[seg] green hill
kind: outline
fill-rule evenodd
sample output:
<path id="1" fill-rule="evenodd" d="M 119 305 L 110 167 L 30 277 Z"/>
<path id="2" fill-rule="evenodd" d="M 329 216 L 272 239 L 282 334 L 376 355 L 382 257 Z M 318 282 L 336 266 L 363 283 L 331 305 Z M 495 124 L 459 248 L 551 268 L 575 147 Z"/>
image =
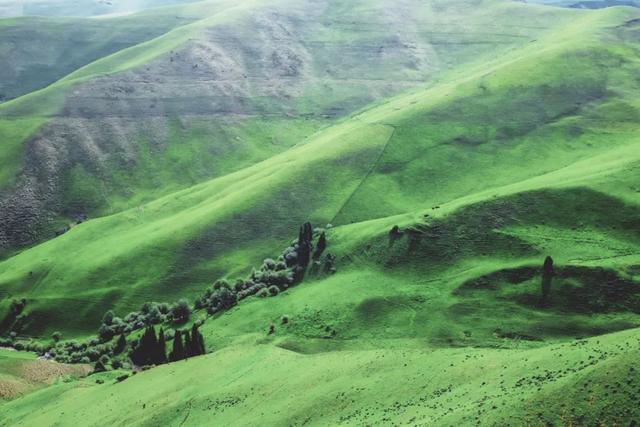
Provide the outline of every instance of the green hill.
<path id="1" fill-rule="evenodd" d="M 86 64 L 44 88 L 0 104 L 0 131 L 8 135 L 0 151 L 0 164 L 22 165 L 3 175 L 1 242 L 6 252 L 0 263 L 0 313 L 6 320 L 12 300 L 27 300 L 15 333 L 45 343 L 56 330 L 66 339 L 93 337 L 107 309 L 122 317 L 149 301 L 170 302 L 197 297 L 217 279 L 245 277 L 266 258 L 279 255 L 304 221 L 326 229 L 330 252 L 337 256 L 335 275 L 316 275 L 273 298 L 247 298 L 229 311 L 211 316 L 196 311 L 210 354 L 161 366 L 116 382 L 118 370 L 48 387 L 0 405 L 7 425 L 201 425 L 213 421 L 226 425 L 380 424 L 453 425 L 625 425 L 640 416 L 632 396 L 640 392 L 633 358 L 639 347 L 640 293 L 639 80 L 640 10 L 627 6 L 584 11 L 505 1 L 406 1 L 393 8 L 385 1 L 307 2 L 205 2 L 131 15 L 128 22 L 151 31 L 143 22 L 182 11 L 185 18 L 162 34 Z M 556 271 L 549 305 L 540 304 L 540 267 L 547 254 L 554 258 Z M 65 234 L 48 239 L 55 228 L 77 221 Z"/>
<path id="2" fill-rule="evenodd" d="M 455 2 L 439 9 L 414 0 L 388 14 L 386 2 L 350 2 L 348 7 L 286 2 L 204 2 L 178 8 L 181 14 L 200 17 L 196 22 L 174 28 L 163 35 L 92 62 L 45 88 L 0 105 L 0 134 L 5 136 L 0 158 L 3 165 L 0 185 L 3 189 L 0 247 L 8 251 L 50 238 L 59 229 L 80 217 L 109 215 L 248 166 L 280 152 L 369 105 L 412 88 L 433 85 L 465 64 L 481 64 L 527 44 L 573 18 L 573 13 L 490 2 L 486 6 L 496 12 L 491 16 L 465 2 Z M 134 23 L 156 18 L 158 10 L 125 18 Z M 510 20 L 504 27 L 498 22 Z"/>
<path id="3" fill-rule="evenodd" d="M 604 29 L 612 23 L 624 26 L 636 14 L 632 10 L 616 9 L 579 15 L 585 22 L 578 22 L 527 46 L 480 65 L 470 64 L 450 73 L 448 81 L 405 94 L 357 114 L 315 134 L 304 143 L 253 166 L 114 215 L 86 222 L 59 237 L 0 263 L 0 277 L 5 295 L 27 297 L 34 319 L 27 331 L 33 334 L 48 333 L 63 326 L 76 332 L 96 330 L 98 318 L 111 306 L 123 314 L 150 300 L 173 300 L 181 296 L 192 296 L 220 277 L 243 272 L 286 244 L 297 225 L 307 219 L 317 224 L 345 225 L 378 219 L 360 239 L 363 243 L 388 231 L 392 224 L 413 225 L 426 211 L 436 219 L 463 206 L 510 195 L 545 188 L 590 187 L 595 194 L 566 190 L 574 205 L 585 206 L 607 194 L 623 205 L 637 201 L 632 166 L 638 160 L 633 79 L 629 78 L 636 68 L 628 40 L 636 33 L 632 29 L 616 32 L 618 43 L 610 40 L 612 33 Z M 83 301 L 82 309 L 92 321 L 74 311 L 72 320 L 64 315 L 72 301 Z M 336 245 L 353 244 L 353 238 L 336 227 Z M 533 248 L 523 254 L 495 254 L 515 260 L 544 252 Z M 612 231 L 590 222 L 595 229 L 583 231 L 608 236 Z M 545 222 L 542 214 L 521 225 L 525 229 Z M 468 257 L 493 255 L 471 248 L 464 248 Z M 584 29 L 587 23 L 602 26 L 604 33 Z M 628 245 L 637 243 L 633 233 L 622 238 Z M 451 160 L 465 165 L 464 170 L 449 167 Z M 339 254 L 347 259 L 351 250 Z M 495 120 L 484 112 L 494 111 Z M 402 219 L 387 216 L 409 215 Z"/>

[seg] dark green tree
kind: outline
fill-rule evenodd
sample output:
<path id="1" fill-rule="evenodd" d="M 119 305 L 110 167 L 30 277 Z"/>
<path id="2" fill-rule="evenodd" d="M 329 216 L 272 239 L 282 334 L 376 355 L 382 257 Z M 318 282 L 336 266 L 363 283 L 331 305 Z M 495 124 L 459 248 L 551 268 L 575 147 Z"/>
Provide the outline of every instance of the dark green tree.
<path id="1" fill-rule="evenodd" d="M 113 321 L 114 317 L 114 315 L 113 311 L 109 310 L 104 315 L 102 320 L 102 324 L 107 325 L 111 325 Z"/>
<path id="2" fill-rule="evenodd" d="M 182 323 L 186 322 L 189 318 L 191 313 L 191 309 L 190 308 L 187 300 L 182 299 L 176 303 L 172 306 L 170 314 L 173 320 L 177 323 Z"/>
<path id="3" fill-rule="evenodd" d="M 549 301 L 553 276 L 555 275 L 553 265 L 553 259 L 549 256 L 547 256 L 544 262 L 543 266 L 541 286 L 542 296 L 542 305 L 548 305 Z"/>
<path id="4" fill-rule="evenodd" d="M 187 358 L 191 357 L 195 355 L 193 352 L 194 351 L 193 344 L 191 337 L 191 336 L 188 330 L 183 331 L 184 338 L 184 342 L 185 358 Z"/>
<path id="5" fill-rule="evenodd" d="M 311 224 L 307 222 L 300 227 L 298 242 L 298 265 L 304 269 L 308 266 L 311 256 L 313 233 Z"/>
<path id="6" fill-rule="evenodd" d="M 115 345 L 113 350 L 114 354 L 119 354 L 123 352 L 126 347 L 126 339 L 124 335 L 125 334 L 120 334 L 120 335 Z"/>
<path id="7" fill-rule="evenodd" d="M 320 259 L 321 256 L 327 246 L 327 244 L 325 232 L 322 232 L 319 238 L 313 255 L 313 259 L 316 260 Z"/>
<path id="8" fill-rule="evenodd" d="M 98 360 L 95 364 L 94 367 L 94 371 L 92 372 L 96 373 L 103 372 L 107 370 L 105 365 L 102 360 Z"/>
<path id="9" fill-rule="evenodd" d="M 191 330 L 191 338 L 190 342 L 191 346 L 191 356 L 201 355 L 205 354 L 205 349 L 204 338 L 198 329 L 198 326 L 194 323 Z"/>
<path id="10" fill-rule="evenodd" d="M 155 360 L 156 364 L 162 364 L 167 362 L 166 349 L 166 340 L 163 328 L 160 329 L 158 336 L 157 346 L 155 354 Z"/>
<path id="11" fill-rule="evenodd" d="M 158 342 L 154 327 L 151 326 L 146 328 L 138 343 L 137 347 L 132 351 L 131 356 L 132 361 L 137 365 L 143 366 L 147 365 L 156 364 L 158 361 Z"/>
<path id="12" fill-rule="evenodd" d="M 185 350 L 182 338 L 182 334 L 180 330 L 176 330 L 174 335 L 173 344 L 170 360 L 175 362 L 181 360 L 185 358 Z"/>

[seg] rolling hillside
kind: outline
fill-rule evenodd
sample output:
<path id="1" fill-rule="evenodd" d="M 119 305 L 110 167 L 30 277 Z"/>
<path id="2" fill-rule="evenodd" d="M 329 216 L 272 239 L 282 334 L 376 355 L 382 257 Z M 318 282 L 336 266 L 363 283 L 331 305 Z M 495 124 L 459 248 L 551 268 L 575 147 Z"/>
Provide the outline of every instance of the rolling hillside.
<path id="1" fill-rule="evenodd" d="M 591 187 L 592 193 L 579 192 L 572 204 L 585 205 L 606 196 L 620 198 L 620 204 L 637 202 L 632 165 L 637 164 L 637 130 L 634 80 L 630 77 L 637 67 L 634 39 L 633 10 L 609 9 L 593 13 L 574 12 L 573 24 L 548 34 L 524 48 L 509 51 L 492 61 L 473 62 L 449 73 L 447 81 L 409 92 L 365 110 L 320 131 L 290 150 L 244 169 L 120 213 L 80 224 L 64 235 L 0 263 L 0 277 L 5 295 L 28 298 L 34 320 L 27 331 L 35 335 L 62 327 L 80 326 L 88 331 L 95 330 L 97 320 L 111 306 L 124 313 L 151 299 L 174 300 L 181 296 L 192 296 L 220 277 L 246 271 L 287 242 L 298 225 L 308 219 L 317 224 L 345 225 L 377 219 L 380 226 L 362 240 L 385 234 L 399 215 L 408 215 L 401 225 L 409 225 L 428 211 L 436 218 L 464 205 L 550 187 Z M 74 311 L 72 320 L 63 314 L 74 301 L 82 301 L 82 309 L 93 322 Z M 336 227 L 337 244 L 354 242 Z M 532 248 L 523 254 L 504 254 L 516 259 L 541 253 Z M 498 4 L 511 14 L 524 6 Z M 633 244 L 637 241 L 633 232 L 620 238 Z M 451 161 L 466 165 L 463 171 L 450 167 Z M 524 227 L 545 221 L 539 216 Z M 592 231 L 609 235 L 609 229 Z M 590 29 L 600 24 L 600 32 Z M 567 190 L 571 199 L 576 191 Z"/>
<path id="2" fill-rule="evenodd" d="M 93 338 L 107 309 L 122 317 L 148 302 L 192 301 L 217 279 L 245 277 L 266 258 L 279 255 L 305 221 L 326 229 L 330 252 L 336 255 L 336 274 L 315 276 L 273 298 L 248 298 L 221 315 L 196 311 L 210 354 L 162 366 L 116 381 L 117 370 L 47 387 L 0 405 L 0 425 L 201 425 L 212 420 L 225 425 L 597 425 L 626 425 L 640 416 L 634 401 L 640 382 L 634 363 L 640 341 L 640 84 L 640 10 L 632 7 L 564 8 L 502 0 L 313 2 L 248 0 L 239 2 L 210 1 L 150 10 L 125 17 L 79 21 L 79 31 L 102 31 L 104 21 L 122 27 L 122 33 L 104 41 L 104 57 L 91 42 L 44 80 L 32 81 L 33 90 L 0 104 L 0 220 L 0 315 L 9 311 L 12 300 L 27 300 L 16 335 L 44 343 L 57 330 L 66 339 Z M 556 261 L 550 304 L 540 304 L 540 268 L 548 254 Z M 42 18 L 44 35 L 65 18 Z M 16 34 L 22 22 L 10 20 L 6 34 Z"/>
<path id="3" fill-rule="evenodd" d="M 116 424 L 139 425 L 203 425 L 214 421 L 232 425 L 392 425 L 596 425 L 604 420 L 617 425 L 625 425 L 640 415 L 632 399 L 640 393 L 637 367 L 633 360 L 639 349 L 638 332 L 634 331 L 595 339 L 531 350 L 449 349 L 431 351 L 422 349 L 341 351 L 304 355 L 266 345 L 230 347 L 210 355 L 156 368 L 133 376 L 120 383 L 110 380 L 98 386 L 93 378 L 75 383 L 59 384 L 3 405 L 5 421 L 12 425 L 95 425 Z"/>
<path id="4" fill-rule="evenodd" d="M 0 247 L 7 251 L 49 238 L 77 218 L 103 216 L 141 205 L 160 196 L 246 167 L 283 151 L 318 131 L 377 101 L 427 83 L 434 84 L 440 75 L 467 63 L 477 63 L 525 45 L 561 22 L 571 19 L 572 13 L 536 9 L 534 14 L 515 5 L 502 4 L 491 14 L 464 2 L 428 4 L 409 2 L 389 8 L 385 2 L 350 2 L 348 7 L 330 2 L 229 2 L 213 1 L 187 6 L 199 13 L 201 20 L 177 27 L 163 35 L 88 64 L 42 90 L 0 105 L 0 132 L 5 135 L 2 158 Z M 159 12 L 150 12 L 125 18 L 132 22 L 145 21 Z M 494 24 L 510 17 L 509 27 Z"/>

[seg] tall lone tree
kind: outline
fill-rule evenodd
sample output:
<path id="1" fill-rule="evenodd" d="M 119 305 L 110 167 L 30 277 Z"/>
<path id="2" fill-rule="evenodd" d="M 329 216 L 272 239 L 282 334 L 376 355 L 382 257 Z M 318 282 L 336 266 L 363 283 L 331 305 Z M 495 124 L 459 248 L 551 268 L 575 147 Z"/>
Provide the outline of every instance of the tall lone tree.
<path id="1" fill-rule="evenodd" d="M 313 231 L 311 223 L 307 222 L 300 227 L 297 245 L 297 265 L 294 270 L 294 282 L 298 283 L 302 281 L 304 277 L 307 268 L 311 259 L 313 247 L 312 241 L 313 237 Z"/>
<path id="2" fill-rule="evenodd" d="M 313 255 L 313 259 L 316 260 L 320 259 L 320 258 L 322 254 L 326 248 L 327 244 L 325 232 L 322 232 L 319 238 Z"/>
<path id="3" fill-rule="evenodd" d="M 299 266 L 306 269 L 309 263 L 311 256 L 313 233 L 311 223 L 307 222 L 301 226 L 299 234 L 298 243 L 298 262 Z"/>
<path id="4" fill-rule="evenodd" d="M 547 256 L 544 262 L 543 266 L 541 286 L 542 295 L 542 299 L 541 301 L 542 305 L 547 305 L 549 302 L 549 296 L 550 296 L 552 280 L 554 275 L 553 263 L 553 259 L 549 256 Z"/>

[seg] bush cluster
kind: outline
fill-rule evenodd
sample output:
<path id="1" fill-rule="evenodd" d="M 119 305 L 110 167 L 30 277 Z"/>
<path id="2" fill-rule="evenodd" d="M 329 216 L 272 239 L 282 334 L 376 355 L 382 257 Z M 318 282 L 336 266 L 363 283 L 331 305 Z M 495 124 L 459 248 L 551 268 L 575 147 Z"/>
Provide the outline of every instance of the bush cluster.
<path id="1" fill-rule="evenodd" d="M 98 336 L 102 342 L 109 342 L 115 335 L 122 334 L 127 334 L 150 326 L 168 322 L 180 324 L 184 323 L 189 320 L 191 313 L 191 309 L 188 302 L 184 299 L 182 299 L 171 305 L 164 303 L 149 302 L 144 304 L 139 311 L 132 312 L 128 314 L 123 318 L 115 317 L 112 311 L 108 311 L 103 317 L 101 325 L 98 330 Z"/>
<path id="2" fill-rule="evenodd" d="M 330 253 L 321 259 L 327 246 L 326 233 L 319 231 L 314 232 L 310 223 L 305 223 L 300 228 L 298 238 L 291 243 L 277 259 L 267 258 L 258 269 L 253 269 L 249 277 L 237 279 L 232 287 L 226 280 L 219 280 L 212 287 L 205 290 L 204 294 L 197 298 L 194 305 L 194 309 L 206 309 L 208 313 L 212 315 L 229 309 L 245 298 L 254 295 L 261 298 L 271 296 L 276 296 L 290 287 L 302 281 L 310 265 L 319 270 L 324 264 L 323 271 L 332 272 L 334 258 Z M 313 244 L 314 234 L 319 234 L 316 245 Z"/>
<path id="3" fill-rule="evenodd" d="M 61 335 L 58 331 L 52 334 L 52 342 L 46 345 L 31 341 L 26 343 L 16 340 L 21 317 L 27 302 L 23 299 L 12 301 L 9 314 L 12 326 L 8 337 L 0 339 L 0 346 L 11 346 L 19 350 L 33 351 L 40 355 L 45 355 L 63 363 L 95 363 L 95 372 L 106 370 L 109 364 L 115 369 L 128 368 L 131 363 L 140 366 L 150 366 L 183 359 L 205 353 L 204 339 L 198 330 L 199 323 L 195 323 L 190 330 L 161 329 L 156 336 L 155 325 L 170 323 L 177 325 L 187 323 L 193 310 L 187 300 L 181 299 L 173 304 L 150 302 L 144 304 L 139 311 L 134 311 L 121 318 L 108 310 L 104 315 L 96 338 L 83 342 L 72 340 L 60 343 Z M 319 271 L 334 272 L 333 264 L 335 257 L 329 254 L 322 258 L 327 245 L 325 233 L 313 230 L 309 222 L 300 227 L 298 238 L 287 247 L 277 259 L 266 258 L 258 269 L 253 269 L 249 277 L 236 280 L 232 286 L 225 280 L 218 280 L 194 301 L 194 309 L 205 309 L 211 315 L 227 310 L 249 296 L 274 297 L 303 280 L 309 267 Z M 140 337 L 127 339 L 133 332 L 145 329 Z M 167 343 L 172 340 L 172 350 L 167 353 Z M 313 244 L 314 234 L 319 234 L 317 244 Z M 288 319 L 282 318 L 283 325 Z"/>

